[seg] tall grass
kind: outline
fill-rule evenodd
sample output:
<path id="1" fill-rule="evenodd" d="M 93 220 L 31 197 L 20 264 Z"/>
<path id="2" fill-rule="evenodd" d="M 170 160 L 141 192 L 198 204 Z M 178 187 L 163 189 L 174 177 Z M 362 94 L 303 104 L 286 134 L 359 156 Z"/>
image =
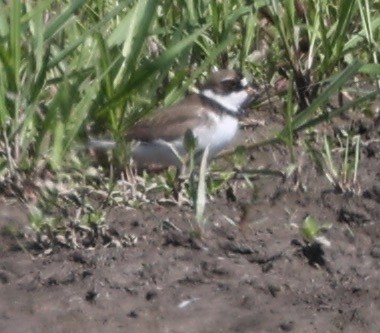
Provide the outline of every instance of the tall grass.
<path id="1" fill-rule="evenodd" d="M 380 1 L 340 0 L 333 4 L 323 0 L 288 0 L 280 2 L 271 0 L 255 2 L 196 0 L 159 1 L 155 0 L 95 1 L 12 0 L 0 3 L 0 145 L 1 153 L 0 174 L 5 174 L 19 171 L 38 172 L 47 166 L 55 171 L 69 164 L 79 145 L 86 140 L 89 131 L 95 135 L 102 133 L 121 141 L 125 129 L 158 106 L 172 104 L 184 95 L 194 82 L 213 67 L 239 67 L 262 82 L 274 82 L 279 76 L 277 68 L 281 66 L 294 84 L 294 92 L 288 95 L 298 107 L 288 104 L 288 126 L 276 138 L 288 137 L 287 142 L 293 144 L 289 137 L 292 133 L 313 125 L 327 117 L 319 111 L 329 97 L 362 71 L 361 76 L 380 72 L 378 61 L 378 46 L 380 21 L 376 15 Z M 353 103 L 361 103 L 377 93 L 372 93 Z"/>
<path id="2" fill-rule="evenodd" d="M 59 169 L 77 143 L 86 136 L 86 126 L 92 126 L 95 132 L 107 131 L 116 138 L 121 137 L 123 130 L 160 103 L 169 104 L 180 98 L 195 79 L 217 63 L 222 64 L 221 58 L 230 60 L 240 67 L 238 52 L 232 57 L 226 53 L 237 46 L 244 36 L 239 29 L 251 12 L 251 8 L 238 6 L 238 1 L 232 1 L 227 4 L 204 1 L 162 1 L 150 0 L 128 1 L 43 1 L 37 2 L 16 0 L 0 4 L 0 70 L 1 74 L 0 93 L 0 122 L 2 143 L 1 147 L 6 157 L 1 170 L 13 172 L 17 169 L 35 170 L 36 165 L 47 164 L 54 169 Z M 235 40 L 236 32 L 240 36 Z"/>

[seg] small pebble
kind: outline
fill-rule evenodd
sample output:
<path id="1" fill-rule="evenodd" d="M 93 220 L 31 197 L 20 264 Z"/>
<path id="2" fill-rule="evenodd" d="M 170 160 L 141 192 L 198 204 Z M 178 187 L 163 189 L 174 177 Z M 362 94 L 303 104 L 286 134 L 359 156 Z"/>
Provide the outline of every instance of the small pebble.
<path id="1" fill-rule="evenodd" d="M 294 322 L 292 321 L 288 321 L 290 322 L 281 323 L 280 325 L 280 329 L 285 332 L 289 332 L 293 330 L 294 326 Z"/>
<path id="2" fill-rule="evenodd" d="M 372 257 L 377 259 L 380 258 L 380 246 L 377 246 L 375 245 L 370 252 L 370 254 Z"/>
<path id="3" fill-rule="evenodd" d="M 145 297 L 148 301 L 152 300 L 158 296 L 158 295 L 157 291 L 153 290 L 151 290 L 147 292 Z"/>

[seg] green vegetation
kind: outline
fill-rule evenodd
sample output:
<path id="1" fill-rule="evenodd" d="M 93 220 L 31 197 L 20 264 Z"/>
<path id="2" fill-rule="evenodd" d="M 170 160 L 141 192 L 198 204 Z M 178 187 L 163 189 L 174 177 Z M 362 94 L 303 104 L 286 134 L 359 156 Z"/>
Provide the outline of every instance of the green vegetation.
<path id="1" fill-rule="evenodd" d="M 324 135 L 323 140 L 323 150 L 319 151 L 307 144 L 311 156 L 319 170 L 323 173 L 328 180 L 334 187 L 336 189 L 341 192 L 360 193 L 361 189 L 357 181 L 357 176 L 360 159 L 360 135 L 356 135 L 352 136 L 343 130 L 337 136 L 337 142 L 333 143 L 333 138 Z M 333 156 L 339 161 L 335 162 Z M 334 151 L 332 148 L 334 145 Z"/>
<path id="2" fill-rule="evenodd" d="M 135 192 L 145 193 L 165 186 L 158 183 L 147 184 L 147 175 L 142 185 L 131 185 L 127 178 L 121 187 L 117 187 L 118 174 L 111 174 L 111 181 L 89 173 L 89 157 L 85 147 L 88 137 L 109 137 L 121 143 L 125 129 L 160 105 L 170 105 L 179 99 L 214 66 L 240 68 L 259 83 L 275 86 L 285 82 L 286 88 L 268 92 L 271 102 L 284 103 L 284 128 L 275 136 L 246 148 L 281 142 L 288 147 L 292 164 L 298 163 L 294 146 L 299 143 L 296 134 L 312 131 L 319 124 L 351 110 L 364 113 L 366 103 L 379 94 L 379 80 L 380 0 L 341 0 L 331 3 L 325 0 L 244 1 L 178 0 L 92 1 L 14 0 L 0 2 L 0 177 L 1 187 L 25 202 L 31 201 L 25 190 L 26 183 L 32 182 L 39 207 L 46 213 L 55 211 L 40 202 L 53 201 L 62 194 L 42 196 L 41 179 L 64 185 L 92 186 L 106 193 L 104 201 L 131 204 L 132 199 L 142 199 Z M 343 190 L 347 183 L 355 183 L 359 159 L 360 137 L 347 136 L 342 169 L 337 170 L 330 152 L 335 151 L 327 137 L 317 151 L 307 141 L 309 153 L 323 158 L 314 160 L 324 167 L 331 180 Z M 205 170 L 201 168 L 196 213 L 198 222 L 203 221 L 206 177 Z M 331 110 L 325 108 L 330 98 L 344 90 L 355 96 L 351 101 Z M 126 165 L 128 148 L 125 143 L 114 157 L 122 165 Z M 98 213 L 83 210 L 79 213 L 93 222 Z M 355 158 L 349 156 L 350 143 L 356 144 Z M 36 214 L 33 223 L 41 225 L 42 216 Z M 78 183 L 72 181 L 79 174 L 85 173 Z M 371 89 L 358 89 L 366 82 Z M 269 100 L 262 99 L 263 106 Z"/>
<path id="3" fill-rule="evenodd" d="M 315 217 L 311 216 L 307 216 L 304 220 L 300 231 L 305 241 L 308 243 L 320 242 L 322 244 L 329 244 L 328 240 L 320 235 L 322 234 L 322 233 L 330 229 L 332 225 L 328 224 L 325 224 L 321 225 L 317 219 Z"/>

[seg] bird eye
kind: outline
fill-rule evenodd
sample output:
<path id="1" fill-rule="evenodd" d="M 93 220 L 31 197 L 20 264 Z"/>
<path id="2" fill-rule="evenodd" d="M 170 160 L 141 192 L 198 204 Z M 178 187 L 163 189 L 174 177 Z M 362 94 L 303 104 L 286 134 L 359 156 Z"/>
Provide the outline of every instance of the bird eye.
<path id="1" fill-rule="evenodd" d="M 223 82 L 223 83 L 228 91 L 237 91 L 242 89 L 242 85 L 240 80 L 227 80 Z"/>

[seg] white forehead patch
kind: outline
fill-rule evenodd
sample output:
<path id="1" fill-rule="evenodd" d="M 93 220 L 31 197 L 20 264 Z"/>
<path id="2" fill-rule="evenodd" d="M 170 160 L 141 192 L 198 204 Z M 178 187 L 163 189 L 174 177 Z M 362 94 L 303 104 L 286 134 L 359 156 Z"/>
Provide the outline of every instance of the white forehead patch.
<path id="1" fill-rule="evenodd" d="M 207 89 L 203 91 L 202 90 L 201 94 L 206 97 L 215 102 L 221 106 L 233 112 L 238 112 L 240 108 L 245 102 L 249 96 L 247 92 L 243 90 L 237 92 L 233 92 L 229 94 L 225 95 L 221 95 L 217 94 L 211 90 Z"/>
<path id="2" fill-rule="evenodd" d="M 248 80 L 244 77 L 244 78 L 240 80 L 242 81 L 240 81 L 242 86 L 245 87 L 248 85 Z"/>

